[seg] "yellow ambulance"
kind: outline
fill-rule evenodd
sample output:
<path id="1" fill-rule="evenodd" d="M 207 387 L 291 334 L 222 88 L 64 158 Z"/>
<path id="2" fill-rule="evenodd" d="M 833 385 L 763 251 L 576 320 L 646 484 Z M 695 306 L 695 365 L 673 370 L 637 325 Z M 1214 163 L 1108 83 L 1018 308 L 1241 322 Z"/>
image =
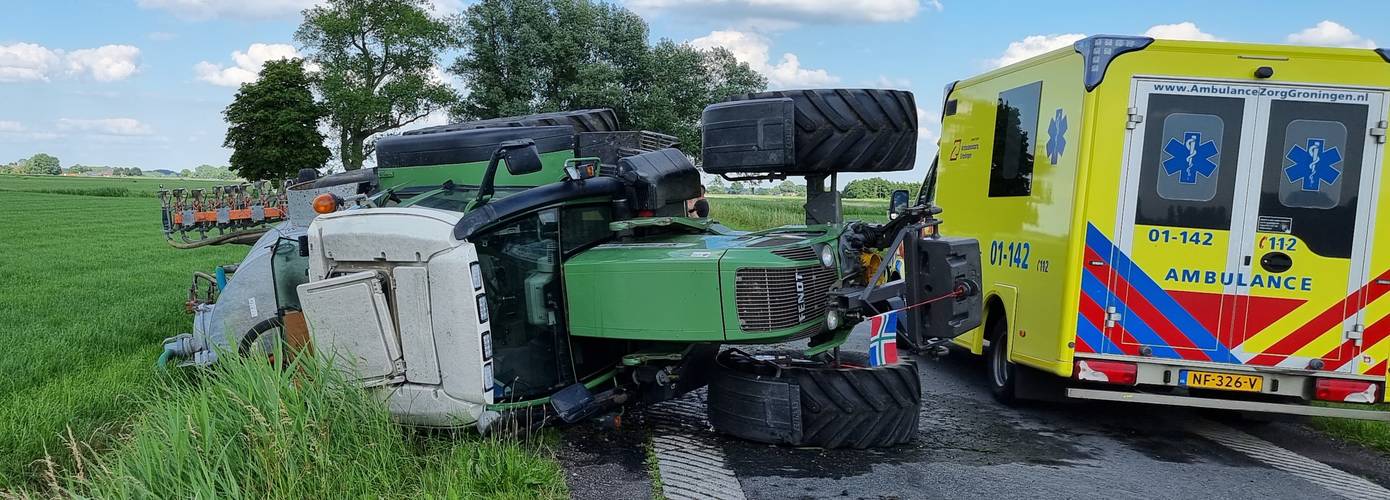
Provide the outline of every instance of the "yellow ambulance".
<path id="1" fill-rule="evenodd" d="M 1390 51 L 1165 40 L 1120 36 L 1092 36 L 1067 47 L 947 86 L 939 154 L 920 194 L 944 208 L 942 232 L 980 239 L 987 313 L 982 327 L 955 340 L 973 353 L 988 356 L 990 384 L 1001 401 L 1026 396 L 1037 383 L 1067 378 L 1066 395 L 1073 398 L 1390 420 L 1390 412 L 1306 404 L 1315 400 L 1354 403 L 1384 403 L 1390 338 L 1390 177 L 1385 174 Z"/>

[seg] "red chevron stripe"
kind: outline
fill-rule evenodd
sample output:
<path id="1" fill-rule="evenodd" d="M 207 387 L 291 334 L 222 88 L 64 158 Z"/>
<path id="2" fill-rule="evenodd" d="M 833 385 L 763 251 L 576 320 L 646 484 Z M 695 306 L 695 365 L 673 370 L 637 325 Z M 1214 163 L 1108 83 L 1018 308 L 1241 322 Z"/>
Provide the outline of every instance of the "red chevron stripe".
<path id="1" fill-rule="evenodd" d="M 1088 266 L 1088 270 L 1104 271 L 1113 278 L 1110 283 L 1111 290 L 1118 297 L 1124 297 L 1125 304 L 1129 311 L 1138 315 L 1163 341 L 1167 346 L 1173 348 L 1183 359 L 1203 361 L 1212 360 L 1201 348 L 1197 346 L 1164 315 L 1153 306 L 1142 293 L 1132 287 L 1125 277 L 1113 272 L 1108 266 Z M 1099 254 L 1088 247 L 1086 253 L 1086 261 L 1101 261 Z"/>
<path id="2" fill-rule="evenodd" d="M 1387 361 L 1383 360 L 1377 365 L 1369 370 L 1366 374 L 1376 376 L 1385 376 L 1387 372 Z"/>
<path id="3" fill-rule="evenodd" d="M 1355 359 L 1357 354 L 1355 342 L 1349 340 L 1321 357 L 1332 372 L 1338 370 Z M 1368 351 L 1390 336 L 1390 315 L 1371 324 L 1363 333 L 1362 352 Z"/>
<path id="4" fill-rule="evenodd" d="M 1277 342 L 1246 363 L 1267 366 L 1272 366 L 1306 346 L 1336 326 L 1369 303 L 1390 291 L 1390 285 L 1379 285 L 1376 281 L 1390 278 L 1389 269 L 1354 293 L 1339 301 L 1321 313 L 1312 320 Z"/>
<path id="5" fill-rule="evenodd" d="M 1127 335 L 1121 328 L 1108 329 L 1104 327 L 1105 312 L 1103 308 L 1083 292 L 1080 299 L 1080 311 L 1095 328 L 1100 331 L 1114 344 L 1122 350 L 1120 354 L 1133 355 L 1138 355 L 1138 349 L 1133 342 L 1123 338 Z M 1091 352 L 1099 352 L 1094 350 Z"/>

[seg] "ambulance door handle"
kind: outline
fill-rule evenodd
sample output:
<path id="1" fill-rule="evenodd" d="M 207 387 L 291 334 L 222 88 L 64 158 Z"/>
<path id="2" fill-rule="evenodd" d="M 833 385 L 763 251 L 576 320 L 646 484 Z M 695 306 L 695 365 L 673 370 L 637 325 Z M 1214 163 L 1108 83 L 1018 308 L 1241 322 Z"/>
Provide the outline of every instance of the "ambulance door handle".
<path id="1" fill-rule="evenodd" d="M 1252 262 L 1252 256 L 1246 255 L 1248 256 L 1244 256 L 1244 265 L 1246 266 L 1250 266 Z"/>

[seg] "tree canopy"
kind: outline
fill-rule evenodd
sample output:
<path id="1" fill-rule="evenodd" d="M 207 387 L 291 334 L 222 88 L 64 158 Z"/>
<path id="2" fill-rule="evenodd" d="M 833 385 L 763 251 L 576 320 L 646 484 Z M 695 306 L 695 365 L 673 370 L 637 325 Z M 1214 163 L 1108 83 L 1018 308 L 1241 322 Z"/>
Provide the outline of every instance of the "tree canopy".
<path id="1" fill-rule="evenodd" d="M 873 199 L 887 199 L 893 191 L 901 189 L 907 190 L 912 197 L 916 197 L 920 188 L 920 183 L 908 182 L 895 182 L 876 177 L 871 178 L 854 180 L 847 184 L 841 193 L 844 198 Z"/>
<path id="2" fill-rule="evenodd" d="M 434 77 L 440 51 L 458 46 L 458 39 L 444 20 L 431 15 L 426 0 L 330 0 L 304 11 L 304 20 L 294 36 L 309 52 L 309 59 L 320 68 L 316 87 L 328 112 L 329 123 L 336 136 L 339 159 L 347 170 L 359 169 L 374 150 L 370 139 L 377 134 L 415 122 L 436 111 L 444 109 L 457 101 L 457 94 L 450 86 Z"/>
<path id="3" fill-rule="evenodd" d="M 282 179 L 291 177 L 302 168 L 322 168 L 331 156 L 318 127 L 326 115 L 325 109 L 315 102 L 310 87 L 311 81 L 305 70 L 301 59 L 266 61 L 256 81 L 241 85 L 232 103 L 224 110 L 224 116 L 229 125 L 223 145 L 233 150 L 229 167 L 241 177 L 250 180 Z"/>
<path id="4" fill-rule="evenodd" d="M 565 110 L 606 107 L 614 109 L 625 128 L 646 129 L 677 136 L 687 154 L 697 154 L 700 143 L 698 123 L 703 107 L 733 94 L 759 91 L 766 87 L 767 80 L 724 49 L 702 50 L 663 39 L 649 46 L 647 25 L 639 16 L 619 6 L 590 0 L 483 0 L 469 7 L 458 22 L 465 52 L 448 69 L 463 80 L 470 93 L 450 109 L 456 121 Z"/>

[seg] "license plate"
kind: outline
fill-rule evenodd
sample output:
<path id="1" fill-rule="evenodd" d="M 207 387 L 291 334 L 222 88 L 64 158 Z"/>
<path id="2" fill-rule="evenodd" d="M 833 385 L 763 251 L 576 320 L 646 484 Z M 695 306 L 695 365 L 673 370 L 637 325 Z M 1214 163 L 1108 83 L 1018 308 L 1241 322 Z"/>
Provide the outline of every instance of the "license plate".
<path id="1" fill-rule="evenodd" d="M 1243 375 L 1187 370 L 1181 370 L 1180 375 L 1180 385 L 1189 387 L 1248 392 L 1261 392 L 1263 385 L 1263 377 L 1255 375 Z"/>

